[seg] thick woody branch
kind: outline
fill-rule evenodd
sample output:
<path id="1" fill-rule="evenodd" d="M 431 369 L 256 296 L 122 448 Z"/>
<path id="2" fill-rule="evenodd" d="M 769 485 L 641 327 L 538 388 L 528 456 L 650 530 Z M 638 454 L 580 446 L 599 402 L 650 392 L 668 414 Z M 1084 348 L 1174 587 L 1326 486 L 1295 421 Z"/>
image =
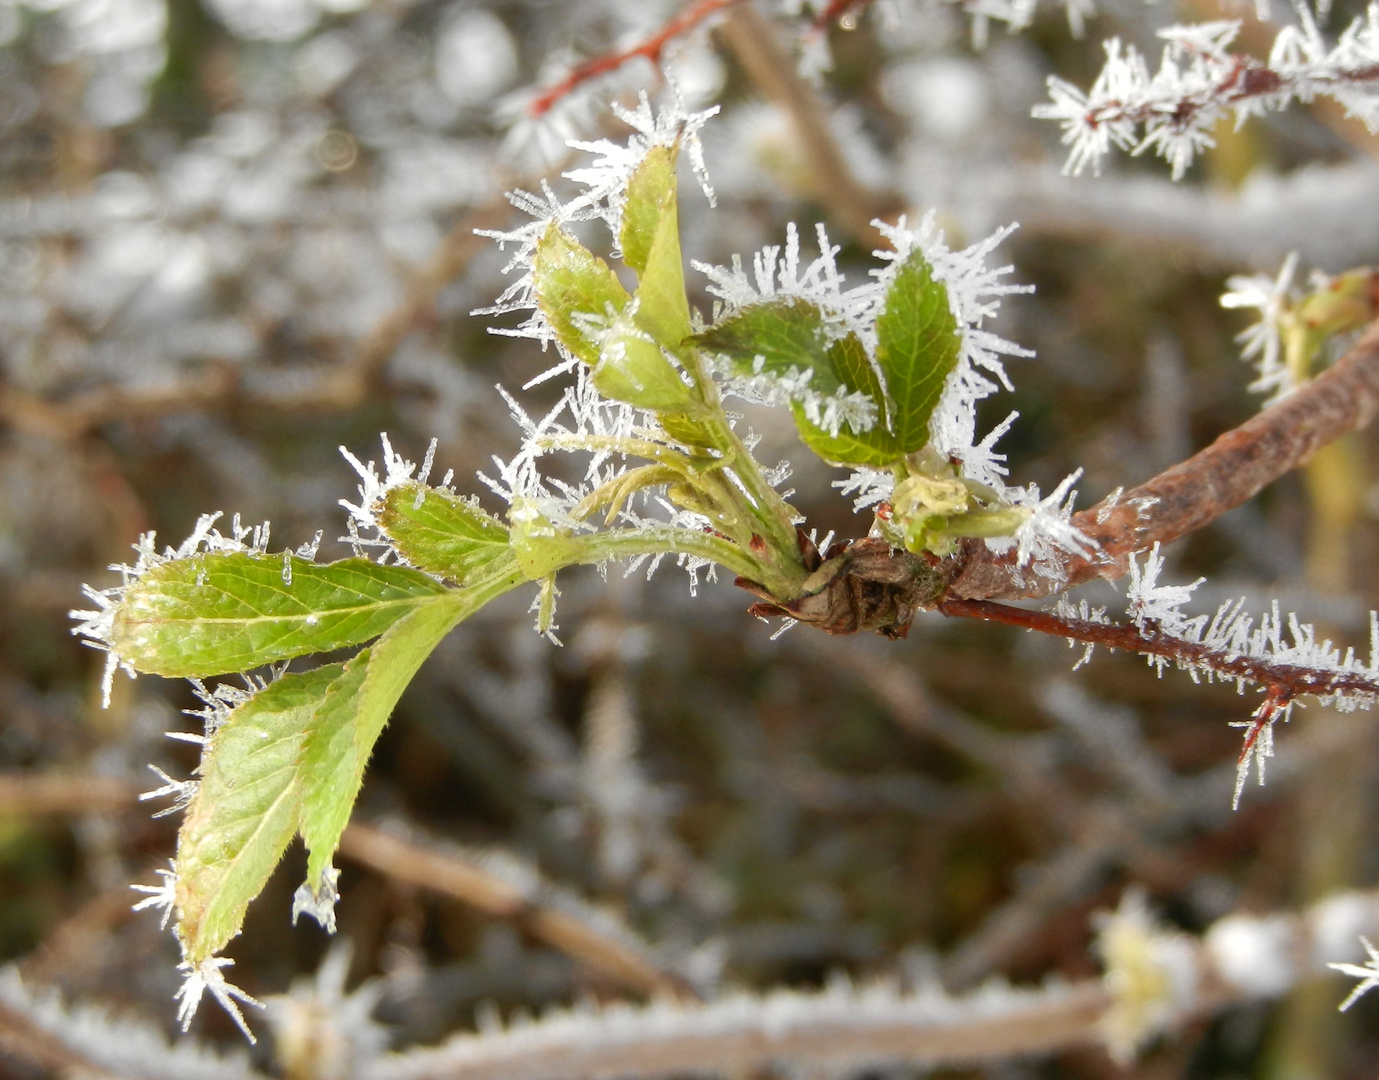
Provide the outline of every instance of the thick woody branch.
<path id="1" fill-rule="evenodd" d="M 1114 580 L 1128 572 L 1128 557 L 1157 543 L 1166 543 L 1201 528 L 1248 499 L 1283 474 L 1307 462 L 1318 449 L 1347 432 L 1367 425 L 1379 410 L 1379 324 L 1372 323 L 1357 343 L 1331 368 L 1278 403 L 1217 439 L 1211 446 L 1126 493 L 1073 516 L 1073 524 L 1099 547 L 1095 555 L 1085 558 L 1068 556 L 1062 581 L 1019 572 L 1013 555 L 994 556 L 982 541 L 968 541 L 961 552 L 946 595 L 950 599 L 1002 600 L 1045 596 L 1099 578 Z"/>

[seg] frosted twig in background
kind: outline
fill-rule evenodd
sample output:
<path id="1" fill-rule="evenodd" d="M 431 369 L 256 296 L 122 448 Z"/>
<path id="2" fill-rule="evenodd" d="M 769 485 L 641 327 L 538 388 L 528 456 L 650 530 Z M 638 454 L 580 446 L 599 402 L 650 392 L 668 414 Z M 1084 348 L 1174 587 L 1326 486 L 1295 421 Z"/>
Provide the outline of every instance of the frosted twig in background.
<path id="1" fill-rule="evenodd" d="M 1135 48 L 1113 38 L 1106 43 L 1106 65 L 1086 95 L 1060 77 L 1049 76 L 1050 104 L 1036 106 L 1034 116 L 1063 123 L 1063 142 L 1070 146 L 1067 171 L 1077 175 L 1090 165 L 1096 170 L 1112 146 L 1138 154 L 1152 149 L 1170 163 L 1174 179 L 1181 178 L 1200 151 L 1215 144 L 1210 131 L 1221 117 L 1233 112 L 1238 124 L 1248 117 L 1284 107 L 1292 100 L 1309 101 L 1318 94 L 1333 97 L 1372 131 L 1379 127 L 1379 99 L 1373 91 L 1379 80 L 1379 15 L 1372 9 L 1366 18 L 1357 18 L 1332 48 L 1326 45 L 1310 11 L 1299 4 L 1300 26 L 1280 30 L 1267 63 L 1227 51 L 1240 29 L 1237 21 L 1171 27 L 1158 32 L 1167 41 L 1159 71 L 1151 76 L 1146 61 Z"/>
<path id="2" fill-rule="evenodd" d="M 473 853 L 434 841 L 425 842 L 399 827 L 386 828 L 355 823 L 345 831 L 340 850 L 344 856 L 396 879 L 451 896 L 494 916 L 518 920 L 529 932 L 618 983 L 642 993 L 686 993 L 684 980 L 659 968 L 644 945 L 607 912 L 596 910 L 541 879 L 535 868 L 504 852 Z"/>

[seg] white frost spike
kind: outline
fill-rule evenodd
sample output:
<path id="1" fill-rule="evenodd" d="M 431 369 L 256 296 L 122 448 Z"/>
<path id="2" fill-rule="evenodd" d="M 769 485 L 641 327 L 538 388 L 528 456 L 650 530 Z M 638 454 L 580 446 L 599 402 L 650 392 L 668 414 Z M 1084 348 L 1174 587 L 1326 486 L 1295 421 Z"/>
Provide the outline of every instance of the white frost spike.
<path id="1" fill-rule="evenodd" d="M 1198 633 L 1207 621 L 1203 615 L 1191 620 L 1179 610 L 1189 601 L 1194 590 L 1206 580 L 1201 578 L 1189 585 L 1162 586 L 1158 583 L 1165 561 L 1160 552 L 1160 544 L 1156 542 L 1146 557 L 1142 568 L 1135 558 L 1130 559 L 1130 583 L 1127 593 L 1129 611 L 1136 626 L 1143 630 L 1152 623 L 1171 634 Z"/>
<path id="2" fill-rule="evenodd" d="M 1368 959 L 1363 966 L 1346 963 L 1329 963 L 1327 966 L 1348 976 L 1362 980 L 1351 992 L 1339 1007 L 1339 1011 L 1344 1012 L 1362 996 L 1379 985 L 1379 952 L 1368 938 L 1361 937 L 1361 941 L 1368 955 Z"/>
<path id="3" fill-rule="evenodd" d="M 1226 308 L 1253 308 L 1259 312 L 1259 321 L 1239 334 L 1236 339 L 1242 346 L 1242 359 L 1256 361 L 1257 377 L 1249 389 L 1259 392 L 1271 392 L 1265 404 L 1273 404 L 1295 389 L 1288 365 L 1282 360 L 1281 323 L 1285 308 L 1292 296 L 1294 276 L 1298 261 L 1298 252 L 1292 252 L 1285 260 L 1277 276 L 1272 279 L 1264 275 L 1234 276 L 1227 280 L 1228 291 L 1220 298 L 1220 305 Z"/>
<path id="4" fill-rule="evenodd" d="M 174 996 L 179 1002 L 178 1019 L 183 1031 L 187 1031 L 204 994 L 207 990 L 230 1016 L 251 1044 L 256 1043 L 256 1039 L 247 1025 L 236 1001 L 263 1009 L 263 1003 L 227 981 L 221 972 L 222 968 L 233 965 L 234 961 L 229 958 L 211 956 L 197 963 L 183 961 L 178 968 L 185 981 Z"/>
<path id="5" fill-rule="evenodd" d="M 327 932 L 333 935 L 336 931 L 336 907 L 339 897 L 338 886 L 339 870 L 328 865 L 321 874 L 321 888 L 318 892 L 309 881 L 302 883 L 294 893 L 291 914 L 294 927 L 300 915 L 305 914 L 313 918 Z"/>
<path id="6" fill-rule="evenodd" d="M 164 781 L 164 785 L 156 789 L 142 793 L 137 798 L 142 802 L 172 796 L 174 800 L 173 805 L 152 815 L 155 819 L 170 815 L 185 808 L 196 792 L 200 782 L 193 780 L 177 781 L 157 766 L 151 764 L 147 767 Z"/>
<path id="7" fill-rule="evenodd" d="M 148 909 L 162 909 L 160 929 L 166 930 L 174 911 L 176 898 L 177 870 L 175 860 L 170 860 L 168 869 L 157 869 L 156 873 L 163 879 L 158 885 L 131 884 L 130 888 L 135 891 L 147 894 L 145 898 L 132 905 L 131 910 L 136 912 Z"/>

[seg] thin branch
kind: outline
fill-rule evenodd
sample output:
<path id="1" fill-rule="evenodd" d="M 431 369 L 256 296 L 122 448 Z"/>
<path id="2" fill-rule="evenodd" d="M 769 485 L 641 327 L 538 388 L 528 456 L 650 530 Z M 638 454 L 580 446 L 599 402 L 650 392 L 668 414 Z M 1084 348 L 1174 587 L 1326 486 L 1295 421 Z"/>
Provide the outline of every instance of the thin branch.
<path id="1" fill-rule="evenodd" d="M 13 968 L 0 969 L 0 1051 L 44 1070 L 44 1075 L 83 1080 L 151 1080 L 174 1077 L 178 1080 L 267 1080 L 262 1074 L 254 1071 L 243 1053 L 219 1054 L 188 1038 L 169 1044 L 161 1030 L 132 1016 L 112 1016 L 96 1006 L 65 1004 L 56 993 L 34 989 L 21 980 Z"/>
<path id="2" fill-rule="evenodd" d="M 670 43 L 720 12 L 742 2 L 742 0 L 696 0 L 664 25 L 661 30 L 642 42 L 626 50 L 595 57 L 574 67 L 566 77 L 545 91 L 528 106 L 529 115 L 539 118 L 581 84 L 615 70 L 633 59 L 644 58 L 659 68 L 664 51 Z"/>
<path id="3" fill-rule="evenodd" d="M 1376 320 L 1339 362 L 1309 383 L 1221 437 L 1201 452 L 1128 492 L 1073 516 L 1073 524 L 1099 547 L 1092 557 L 1067 556 L 1059 579 L 1019 572 L 1013 555 L 995 556 L 982 541 L 965 542 L 945 597 L 949 600 L 1005 600 L 1046 596 L 1098 578 L 1114 580 L 1127 573 L 1130 555 L 1202 528 L 1285 473 L 1305 463 L 1318 449 L 1345 433 L 1367 425 L 1379 410 L 1379 324 Z"/>
<path id="4" fill-rule="evenodd" d="M 988 601 L 950 599 L 942 601 L 936 609 L 948 616 L 976 618 L 1016 626 L 1080 642 L 1166 659 L 1182 666 L 1209 673 L 1222 680 L 1242 680 L 1284 694 L 1288 700 L 1303 694 L 1326 696 L 1349 693 L 1379 695 L 1379 681 L 1358 673 L 1275 663 L 1259 658 L 1218 649 L 1168 634 L 1151 622 L 1143 626 L 1069 618 L 1055 613 L 1017 608 Z"/>
<path id="5" fill-rule="evenodd" d="M 807 162 L 815 194 L 832 218 L 855 239 L 871 248 L 888 246 L 871 222 L 878 217 L 891 217 L 904 206 L 901 197 L 893 193 L 871 191 L 857 180 L 829 124 L 828 109 L 818 92 L 798 74 L 794 61 L 780 45 L 772 24 L 751 6 L 734 8 L 718 30 L 757 88 L 790 118 Z"/>
<path id="6" fill-rule="evenodd" d="M 1098 981 L 1087 982 L 1026 992 L 996 987 L 967 998 L 952 999 L 933 989 L 909 995 L 886 985 L 856 989 L 843 984 L 815 994 L 778 991 L 762 997 L 738 995 L 698 1007 L 659 1002 L 642 1010 L 574 1011 L 491 1034 L 458 1036 L 437 1048 L 383 1057 L 363 1074 L 369 1080 L 586 1080 L 650 1078 L 691 1074 L 745 1075 L 786 1062 L 796 1062 L 823 1073 L 893 1062 L 930 1065 L 991 1063 L 1019 1054 L 1046 1054 L 1097 1043 L 1097 1023 L 1110 999 Z"/>
<path id="7" fill-rule="evenodd" d="M 1200 939 L 1160 926 L 1132 893 L 1102 931 L 1099 941 L 1109 969 L 1107 978 L 1026 991 L 993 986 L 967 996 L 951 997 L 932 986 L 910 994 L 885 984 L 856 988 L 844 982 L 817 993 L 778 991 L 761 996 L 740 994 L 701 1006 L 662 1002 L 640 1009 L 574 1010 L 511 1028 L 453 1038 L 439 1047 L 380 1057 L 360 1073 L 369 1080 L 639 1080 L 690 1074 L 739 1074 L 794 1063 L 822 1072 L 850 1072 L 897 1063 L 913 1066 L 965 1066 L 1105 1044 L 1124 1058 L 1156 1033 L 1240 1001 L 1278 997 L 1303 980 L 1321 974 L 1332 950 L 1358 951 L 1359 937 L 1379 927 L 1379 894 L 1341 892 L 1300 914 L 1230 915 L 1215 922 Z"/>
<path id="8" fill-rule="evenodd" d="M 505 854 L 472 852 L 433 841 L 424 842 L 395 830 L 354 822 L 347 827 L 340 844 L 340 854 L 390 877 L 455 898 L 493 916 L 516 920 L 525 930 L 620 985 L 639 993 L 694 997 L 694 991 L 683 978 L 658 966 L 647 949 L 628 931 L 605 914 L 588 907 L 539 879 L 535 870 Z"/>

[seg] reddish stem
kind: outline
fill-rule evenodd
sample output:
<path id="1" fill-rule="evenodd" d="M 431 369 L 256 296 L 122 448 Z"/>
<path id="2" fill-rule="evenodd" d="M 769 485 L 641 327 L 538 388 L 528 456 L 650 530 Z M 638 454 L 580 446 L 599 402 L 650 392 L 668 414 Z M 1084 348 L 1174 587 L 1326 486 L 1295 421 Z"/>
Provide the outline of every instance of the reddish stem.
<path id="1" fill-rule="evenodd" d="M 544 115 L 561 99 L 582 83 L 617 69 L 630 60 L 640 57 L 646 58 L 654 65 L 659 65 L 665 48 L 670 42 L 719 12 L 742 2 L 742 0 L 697 0 L 665 24 L 659 32 L 634 47 L 624 51 L 593 58 L 576 66 L 563 80 L 540 95 L 529 107 L 529 114 L 534 117 Z"/>
<path id="2" fill-rule="evenodd" d="M 1066 618 L 1050 612 L 1028 610 L 982 600 L 944 599 L 936 609 L 949 616 L 977 618 L 1017 626 L 1085 643 L 1167 659 L 1178 665 L 1208 671 L 1222 679 L 1240 679 L 1268 688 L 1272 700 L 1282 694 L 1281 703 L 1303 694 L 1323 696 L 1344 692 L 1379 694 L 1379 681 L 1359 674 L 1275 663 L 1236 653 L 1213 649 L 1206 645 L 1173 637 L 1151 622 L 1142 628 L 1134 625 Z"/>

